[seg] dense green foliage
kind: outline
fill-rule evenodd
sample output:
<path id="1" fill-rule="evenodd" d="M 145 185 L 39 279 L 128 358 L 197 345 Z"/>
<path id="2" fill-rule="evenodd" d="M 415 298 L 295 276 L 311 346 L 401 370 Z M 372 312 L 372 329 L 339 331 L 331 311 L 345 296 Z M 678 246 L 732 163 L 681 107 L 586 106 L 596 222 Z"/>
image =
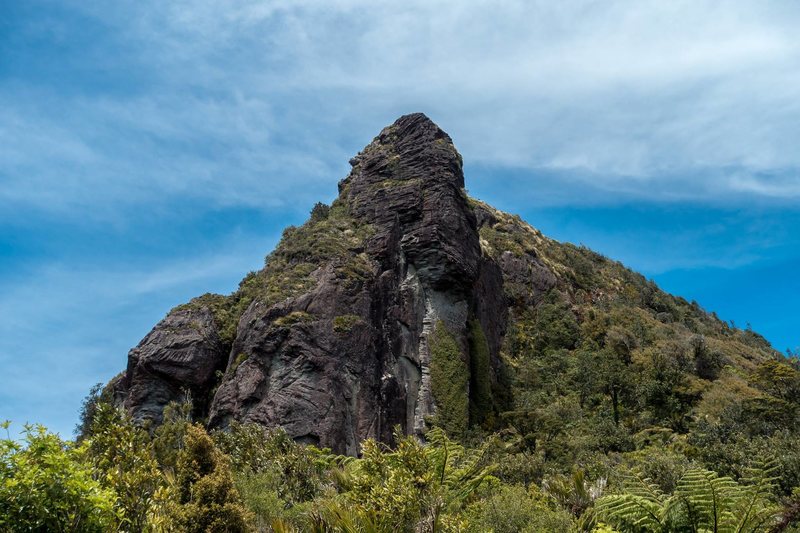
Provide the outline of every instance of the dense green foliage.
<path id="1" fill-rule="evenodd" d="M 75 444 L 37 427 L 26 428 L 22 444 L 8 437 L 0 442 L 0 531 L 206 531 L 479 532 L 800 531 L 800 363 L 795 352 L 778 355 L 760 335 L 728 325 L 695 304 L 662 292 L 654 283 L 585 248 L 551 241 L 516 217 L 492 211 L 495 222 L 481 227 L 482 252 L 496 258 L 507 252 L 520 259 L 534 258 L 554 273 L 555 283 L 549 290 L 511 281 L 503 287 L 511 307 L 498 367 L 491 359 L 486 333 L 478 321 L 470 321 L 465 346 L 439 321 L 428 336 L 431 389 L 437 410 L 425 439 L 396 434 L 392 445 L 363 441 L 359 458 L 342 457 L 294 442 L 283 430 L 236 424 L 210 434 L 192 418 L 191 399 L 166 407 L 160 427 L 138 427 L 128 415 L 111 405 L 110 389 L 93 388 L 83 407 Z M 307 224 L 289 229 L 263 271 L 248 275 L 232 296 L 204 295 L 187 306 L 210 308 L 221 328 L 223 342 L 231 343 L 241 314 L 255 299 L 268 304 L 308 289 L 314 282 L 309 273 L 325 262 L 333 265 L 346 283 L 361 283 L 370 265 L 361 250 L 372 229 L 355 224 L 340 200 L 330 206 L 316 205 Z M 333 334 L 346 335 L 363 319 L 343 314 L 332 321 Z M 300 311 L 277 319 L 275 326 L 288 326 L 314 318 Z M 238 353 L 230 372 L 248 357 Z"/>
<path id="2" fill-rule="evenodd" d="M 625 493 L 606 496 L 597 501 L 597 513 L 600 518 L 614 525 L 619 531 L 628 532 L 651 531 L 657 532 L 692 531 L 726 532 L 761 531 L 768 530 L 777 523 L 778 508 L 771 502 L 770 481 L 763 470 L 758 471 L 759 477 L 748 484 L 738 484 L 729 477 L 720 477 L 716 472 L 694 468 L 687 471 L 679 480 L 673 494 L 668 496 L 646 479 L 638 479 L 628 486 Z"/>
<path id="3" fill-rule="evenodd" d="M 112 528 L 119 518 L 115 511 L 115 492 L 104 488 L 95 478 L 93 470 L 85 460 L 86 446 L 74 446 L 64 442 L 56 435 L 50 434 L 41 426 L 25 426 L 24 431 L 24 446 L 9 438 L 0 440 L 0 528 L 4 531 L 72 531 L 103 532 Z M 7 421 L 3 426 L 7 431 L 9 425 Z"/>
<path id="4" fill-rule="evenodd" d="M 118 526 L 120 530 L 134 532 L 146 530 L 148 522 L 148 515 L 161 482 L 161 474 L 153 452 L 149 444 L 149 437 L 145 431 L 133 425 L 126 413 L 106 403 L 99 403 L 96 408 L 90 431 L 91 438 L 86 440 L 87 458 L 99 483 L 116 495 L 115 506 L 121 519 Z"/>
<path id="5" fill-rule="evenodd" d="M 466 431 L 469 423 L 469 402 L 468 389 L 470 376 L 468 364 L 462 359 L 462 352 L 455 338 L 447 329 L 443 321 L 438 321 L 434 329 L 428 337 L 428 347 L 430 354 L 430 377 L 431 389 L 436 406 L 435 424 L 443 428 L 451 435 L 463 436 Z"/>
<path id="6" fill-rule="evenodd" d="M 578 442 L 578 460 L 569 466 L 550 449 L 554 441 L 533 442 L 512 427 L 493 435 L 466 435 L 466 443 L 453 440 L 442 428 L 433 428 L 423 441 L 397 433 L 393 447 L 366 440 L 360 458 L 334 456 L 329 451 L 297 444 L 282 431 L 235 423 L 226 430 L 210 434 L 190 420 L 190 405 L 169 405 L 164 423 L 151 433 L 137 427 L 125 413 L 101 401 L 95 408 L 92 423 L 80 446 L 65 442 L 41 428 L 27 430 L 27 446 L 3 440 L 0 516 L 4 529 L 12 531 L 306 531 L 439 532 L 586 531 L 795 531 L 800 522 L 800 487 L 797 483 L 796 439 L 790 431 L 727 443 L 725 464 L 718 463 L 718 472 L 704 466 L 719 447 L 690 442 L 708 430 L 682 435 L 670 429 L 653 427 L 633 435 L 625 452 L 601 451 L 596 445 Z"/>
<path id="7" fill-rule="evenodd" d="M 470 400 L 469 412 L 471 425 L 491 427 L 494 421 L 492 416 L 494 407 L 492 394 L 490 356 L 489 347 L 481 325 L 478 320 L 471 320 L 470 325 L 469 336 L 470 350 L 469 354 L 470 358 L 470 392 L 469 396 Z"/>

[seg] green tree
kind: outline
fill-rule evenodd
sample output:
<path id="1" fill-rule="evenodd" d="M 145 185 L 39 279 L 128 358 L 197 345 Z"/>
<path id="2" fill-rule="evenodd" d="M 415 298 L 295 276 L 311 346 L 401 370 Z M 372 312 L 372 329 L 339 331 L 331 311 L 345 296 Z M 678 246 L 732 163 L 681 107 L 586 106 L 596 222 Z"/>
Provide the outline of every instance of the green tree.
<path id="1" fill-rule="evenodd" d="M 320 494 L 329 481 L 327 453 L 312 446 L 304 446 L 296 443 L 281 427 L 269 430 L 258 424 L 241 424 L 234 421 L 226 430 L 213 432 L 213 437 L 220 450 L 231 458 L 233 470 L 237 473 L 272 473 L 280 480 L 276 489 L 282 499 L 291 505 L 312 500 Z"/>
<path id="2" fill-rule="evenodd" d="M 227 457 L 216 448 L 212 439 L 201 426 L 193 424 L 187 427 L 182 450 L 178 453 L 176 468 L 176 482 L 177 504 L 172 509 L 172 522 L 178 530 L 189 532 L 240 532 L 249 531 L 250 515 L 242 505 L 232 477 Z"/>
<path id="3" fill-rule="evenodd" d="M 87 396 L 83 400 L 79 417 L 79 422 L 76 426 L 74 432 L 76 436 L 76 441 L 79 443 L 90 435 L 93 422 L 98 408 L 101 405 L 110 403 L 110 391 L 105 389 L 102 383 L 96 383 L 90 390 Z"/>
<path id="4" fill-rule="evenodd" d="M 800 403 L 800 371 L 784 361 L 772 360 L 761 363 L 752 377 L 753 383 L 773 396 L 779 399 L 789 402 L 796 402 Z"/>
<path id="5" fill-rule="evenodd" d="M 184 445 L 184 440 L 191 423 L 191 417 L 192 405 L 188 398 L 182 402 L 171 402 L 163 409 L 162 422 L 153 432 L 152 444 L 155 456 L 159 465 L 165 472 L 173 474 L 176 470 L 179 453 Z"/>
<path id="6" fill-rule="evenodd" d="M 311 446 L 304 446 L 297 443 L 281 428 L 268 430 L 259 424 L 241 424 L 234 421 L 227 430 L 214 432 L 213 437 L 221 451 L 230 457 L 236 486 L 244 504 L 254 514 L 256 527 L 263 530 L 269 527 L 277 520 L 300 523 L 307 504 L 322 494 L 324 490 L 331 487 L 329 456 L 327 452 Z"/>
<path id="7" fill-rule="evenodd" d="M 361 517 L 362 524 L 373 524 L 377 531 L 427 531 L 433 533 L 458 528 L 459 516 L 465 505 L 472 500 L 477 490 L 490 474 L 491 468 L 487 460 L 487 450 L 493 443 L 487 443 L 478 450 L 470 450 L 449 439 L 441 428 L 435 428 L 425 436 L 428 442 L 425 446 L 412 436 L 396 435 L 397 445 L 393 450 L 372 440 L 364 441 L 362 459 L 344 459 L 344 469 L 340 476 L 339 484 L 350 506 L 349 514 Z"/>
<path id="8" fill-rule="evenodd" d="M 104 487 L 93 478 L 91 468 L 85 462 L 85 446 L 76 447 L 49 432 L 42 426 L 25 426 L 24 430 L 24 447 L 10 438 L 0 440 L 0 530 L 7 531 L 72 532 L 103 532 L 113 530 L 120 517 L 115 511 L 115 496 L 113 491 Z M 7 430 L 10 424 L 6 422 L 1 425 Z"/>
<path id="9" fill-rule="evenodd" d="M 114 491 L 117 496 L 116 506 L 123 518 L 118 528 L 123 531 L 137 532 L 146 530 L 148 526 L 148 518 L 156 492 L 162 484 L 162 476 L 153 454 L 148 434 L 134 425 L 129 415 L 123 411 L 108 404 L 101 404 L 97 407 L 91 429 L 91 438 L 86 441 L 89 460 L 94 469 L 94 477 L 104 486 Z"/>

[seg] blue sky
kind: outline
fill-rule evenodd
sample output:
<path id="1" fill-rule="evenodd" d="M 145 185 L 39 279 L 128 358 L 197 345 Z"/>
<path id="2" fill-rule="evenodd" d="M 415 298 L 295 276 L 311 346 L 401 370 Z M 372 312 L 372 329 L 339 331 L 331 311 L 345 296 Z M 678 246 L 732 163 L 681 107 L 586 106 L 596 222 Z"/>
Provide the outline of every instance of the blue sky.
<path id="1" fill-rule="evenodd" d="M 3 2 L 0 42 L 0 419 L 41 422 L 65 435 L 71 434 L 82 397 L 93 383 L 106 380 L 125 367 L 127 353 L 171 307 L 205 291 L 231 292 L 246 271 L 259 268 L 286 225 L 301 223 L 315 201 L 330 201 L 348 170 L 348 159 L 400 114 L 422 110 L 449 132 L 463 155 L 469 193 L 524 218 L 554 238 L 587 245 L 655 279 L 665 289 L 693 300 L 742 326 L 749 322 L 780 350 L 800 345 L 798 304 L 800 260 L 800 39 L 800 5 L 795 2 L 621 1 L 516 2 L 208 1 L 7 1 Z"/>

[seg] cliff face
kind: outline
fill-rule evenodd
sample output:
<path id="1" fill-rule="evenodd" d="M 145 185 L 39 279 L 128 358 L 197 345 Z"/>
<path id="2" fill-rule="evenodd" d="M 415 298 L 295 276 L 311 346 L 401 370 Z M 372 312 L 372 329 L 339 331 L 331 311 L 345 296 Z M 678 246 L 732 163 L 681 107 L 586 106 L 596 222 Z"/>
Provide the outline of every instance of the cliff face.
<path id="1" fill-rule="evenodd" d="M 242 312 L 229 346 L 221 338 L 220 310 L 202 299 L 172 311 L 129 355 L 129 365 L 119 387 L 126 407 L 137 417 L 159 420 L 163 406 L 190 390 L 199 413 L 207 412 L 210 426 L 223 427 L 232 420 L 282 426 L 297 440 L 330 447 L 339 452 L 356 454 L 359 441 L 370 437 L 388 441 L 396 424 L 406 432 L 423 432 L 431 415 L 458 432 L 492 414 L 491 390 L 496 378 L 507 313 L 499 264 L 481 254 L 476 216 L 465 194 L 461 158 L 448 135 L 421 113 L 399 118 L 351 161 L 352 171 L 339 185 L 340 197 L 329 210 L 321 206 L 306 226 L 289 230 L 264 271 L 254 275 L 258 293 Z M 271 298 L 270 286 L 285 281 L 288 286 L 282 294 Z M 206 401 L 219 380 L 217 391 Z"/>
<path id="2" fill-rule="evenodd" d="M 421 113 L 398 118 L 351 161 L 352 171 L 339 185 L 339 196 L 330 207 L 318 203 L 306 225 L 288 228 L 263 270 L 249 274 L 231 296 L 204 295 L 172 310 L 129 354 L 126 372 L 112 384 L 118 400 L 138 419 L 160 422 L 165 404 L 192 395 L 196 417 L 220 428 L 235 420 L 283 427 L 296 440 L 331 448 L 338 453 L 357 454 L 359 442 L 369 437 L 390 443 L 394 426 L 418 435 L 434 422 L 456 435 L 472 426 L 497 427 L 498 415 L 511 409 L 531 410 L 538 402 L 526 387 L 542 387 L 540 357 L 557 357 L 559 369 L 574 366 L 582 349 L 604 354 L 623 339 L 629 365 L 631 351 L 640 350 L 643 358 L 669 340 L 671 353 L 689 353 L 699 340 L 735 367 L 749 368 L 775 354 L 761 337 L 735 332 L 694 304 L 665 294 L 641 276 L 589 250 L 550 240 L 518 218 L 466 197 L 461 158 L 448 135 Z M 529 375 L 513 387 L 508 381 L 509 369 L 521 364 Z M 688 377 L 699 391 L 711 383 Z"/>

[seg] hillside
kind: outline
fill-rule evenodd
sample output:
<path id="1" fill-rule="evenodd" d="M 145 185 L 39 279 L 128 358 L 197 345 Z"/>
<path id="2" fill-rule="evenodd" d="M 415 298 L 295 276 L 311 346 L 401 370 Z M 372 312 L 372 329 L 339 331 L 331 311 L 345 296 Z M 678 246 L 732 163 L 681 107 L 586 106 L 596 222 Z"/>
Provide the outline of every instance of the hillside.
<path id="1" fill-rule="evenodd" d="M 777 353 L 757 332 L 733 328 L 695 303 L 667 294 L 642 276 L 586 248 L 549 239 L 523 220 L 466 196 L 461 158 L 448 135 L 421 113 L 400 117 L 351 160 L 352 172 L 339 183 L 339 196 L 331 205 L 317 204 L 305 225 L 288 228 L 261 270 L 249 273 L 231 295 L 205 294 L 175 308 L 129 353 L 126 371 L 86 397 L 76 443 L 65 442 L 41 428 L 26 427 L 27 445 L 0 439 L 0 530 L 162 531 L 495 532 L 799 531 L 800 510 L 800 362 Z"/>
<path id="2" fill-rule="evenodd" d="M 366 437 L 391 442 L 396 424 L 407 434 L 423 434 L 433 423 L 464 437 L 471 429 L 496 430 L 510 425 L 545 449 L 562 435 L 568 448 L 578 435 L 604 435 L 610 442 L 596 442 L 603 449 L 629 449 L 638 433 L 658 426 L 683 435 L 701 421 L 720 420 L 736 403 L 745 419 L 763 416 L 759 410 L 787 399 L 772 396 L 752 377 L 783 360 L 758 333 L 733 329 L 692 302 L 664 293 L 651 281 L 588 249 L 551 240 L 520 219 L 466 196 L 460 156 L 448 136 L 422 114 L 402 116 L 353 159 L 351 174 L 339 184 L 339 197 L 329 206 L 318 203 L 305 225 L 288 228 L 262 270 L 248 274 L 233 295 L 206 294 L 174 309 L 130 354 L 128 368 L 113 384 L 116 396 L 137 419 L 160 422 L 163 406 L 191 394 L 196 416 L 214 427 L 226 427 L 233 420 L 283 427 L 296 440 L 354 455 Z M 548 427 L 555 421 L 564 428 Z"/>

